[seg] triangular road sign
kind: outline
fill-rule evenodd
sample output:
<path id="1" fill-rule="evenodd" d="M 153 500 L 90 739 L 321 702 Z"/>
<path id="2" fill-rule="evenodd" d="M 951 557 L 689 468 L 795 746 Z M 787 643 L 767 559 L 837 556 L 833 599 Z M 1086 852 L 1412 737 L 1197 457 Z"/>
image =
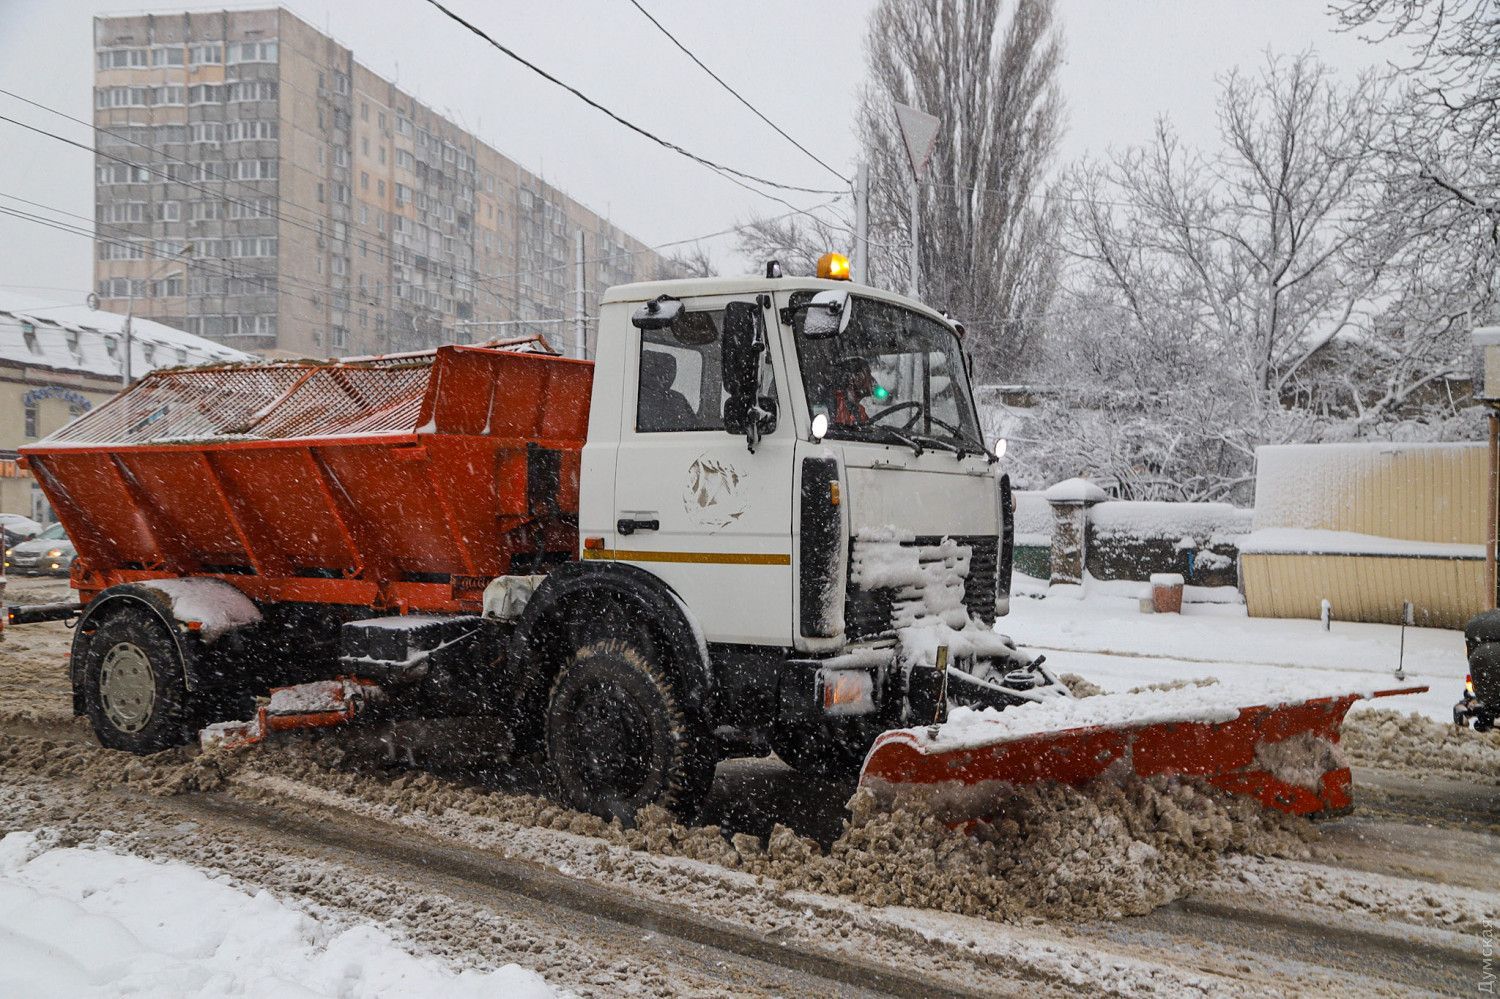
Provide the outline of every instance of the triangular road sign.
<path id="1" fill-rule="evenodd" d="M 907 105 L 896 102 L 895 109 L 898 123 L 915 177 L 920 178 L 923 174 L 935 143 L 940 122 L 937 117 Z"/>

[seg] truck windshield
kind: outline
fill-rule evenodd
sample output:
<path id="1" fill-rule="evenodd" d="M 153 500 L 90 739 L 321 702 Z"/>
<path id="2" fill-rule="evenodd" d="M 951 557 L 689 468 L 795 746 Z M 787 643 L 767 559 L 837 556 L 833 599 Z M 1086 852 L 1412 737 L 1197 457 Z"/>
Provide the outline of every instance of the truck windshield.
<path id="1" fill-rule="evenodd" d="M 793 296 L 793 324 L 810 412 L 828 416 L 830 438 L 887 442 L 906 438 L 926 445 L 945 444 L 956 450 L 984 453 L 959 342 L 950 327 L 909 309 L 872 299 L 854 298 L 852 317 L 844 333 L 825 339 L 808 338 L 802 334 L 802 319 L 807 310 L 794 308 L 806 299 L 801 293 Z"/>

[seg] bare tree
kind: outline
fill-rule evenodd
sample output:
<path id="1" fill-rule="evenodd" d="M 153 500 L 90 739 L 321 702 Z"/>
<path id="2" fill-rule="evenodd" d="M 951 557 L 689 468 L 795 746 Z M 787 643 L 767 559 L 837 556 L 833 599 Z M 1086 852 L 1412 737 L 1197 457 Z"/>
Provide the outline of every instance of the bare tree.
<path id="1" fill-rule="evenodd" d="M 875 244 L 872 273 L 891 286 L 905 289 L 910 169 L 893 108 L 897 102 L 919 107 L 941 118 L 939 135 L 920 194 L 922 297 L 965 320 L 982 377 L 1011 377 L 1025 368 L 1053 290 L 1057 259 L 1052 247 L 1056 214 L 1045 196 L 1045 179 L 1063 132 L 1063 103 L 1056 83 L 1063 49 L 1050 0 L 881 0 L 872 14 L 866 38 L 869 78 L 859 111 L 859 131 L 871 163 L 870 231 Z"/>
<path id="2" fill-rule="evenodd" d="M 777 260 L 787 274 L 813 275 L 817 261 L 822 254 L 851 244 L 849 227 L 836 224 L 810 212 L 769 218 L 753 219 L 741 228 L 737 237 L 737 248 L 741 256 L 752 262 L 757 272 L 766 261 Z"/>
<path id="3" fill-rule="evenodd" d="M 660 264 L 661 276 L 666 279 L 687 278 L 702 278 L 716 276 L 718 271 L 708 251 L 700 244 L 695 243 L 664 257 Z"/>
<path id="4" fill-rule="evenodd" d="M 1410 101 L 1393 138 L 1418 163 L 1421 177 L 1462 210 L 1484 216 L 1500 240 L 1500 105 L 1500 14 L 1493 0 L 1333 0 L 1332 9 L 1346 29 L 1374 28 L 1373 42 L 1397 38 L 1408 40 L 1413 61 L 1394 68 L 1394 76 L 1405 84 Z"/>
<path id="5" fill-rule="evenodd" d="M 1464 292 L 1450 280 L 1451 243 L 1426 238 L 1407 180 L 1379 146 L 1386 119 L 1384 87 L 1371 75 L 1341 87 L 1327 67 L 1307 55 L 1269 59 L 1259 75 L 1231 74 L 1224 79 L 1218 104 L 1222 147 L 1208 154 L 1186 148 L 1162 121 L 1151 143 L 1075 169 L 1066 185 L 1068 284 L 1053 315 L 1053 370 L 1064 389 L 1048 418 L 1054 439 L 1074 441 L 1073 460 L 1107 467 L 1134 495 L 1213 498 L 1232 494 L 1250 470 L 1256 444 L 1371 433 L 1434 403 L 1443 419 L 1454 413 L 1454 400 L 1434 399 L 1430 390 L 1464 365 L 1459 319 L 1467 307 Z"/>

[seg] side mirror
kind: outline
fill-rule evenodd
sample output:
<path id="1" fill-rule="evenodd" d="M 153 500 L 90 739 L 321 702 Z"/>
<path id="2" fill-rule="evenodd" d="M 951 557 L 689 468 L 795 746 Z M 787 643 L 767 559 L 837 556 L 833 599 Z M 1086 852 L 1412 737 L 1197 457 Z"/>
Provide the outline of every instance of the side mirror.
<path id="1" fill-rule="evenodd" d="M 843 333 L 848 327 L 852 314 L 852 301 L 847 291 L 819 291 L 807 305 L 800 334 L 807 339 L 826 339 Z"/>
<path id="2" fill-rule="evenodd" d="M 660 330 L 670 328 L 682 312 L 683 304 L 680 300 L 664 295 L 645 303 L 632 314 L 632 324 L 642 330 Z"/>
<path id="3" fill-rule="evenodd" d="M 727 396 L 723 408 L 725 430 L 731 433 L 746 435 L 752 452 L 763 433 L 774 432 L 776 418 L 774 401 L 760 394 L 761 369 L 767 347 L 764 321 L 760 307 L 755 302 L 735 301 L 725 306 L 722 339 L 722 384 Z"/>

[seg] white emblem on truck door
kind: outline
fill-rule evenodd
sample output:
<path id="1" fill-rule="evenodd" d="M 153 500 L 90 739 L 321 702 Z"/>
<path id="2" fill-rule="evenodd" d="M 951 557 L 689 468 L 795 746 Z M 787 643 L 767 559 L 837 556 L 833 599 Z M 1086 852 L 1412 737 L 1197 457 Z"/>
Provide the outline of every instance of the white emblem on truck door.
<path id="1" fill-rule="evenodd" d="M 684 506 L 689 519 L 698 526 L 712 530 L 723 529 L 736 521 L 744 514 L 746 503 L 743 489 L 744 477 L 735 466 L 724 460 L 704 454 L 694 460 L 688 468 L 684 501 Z"/>

